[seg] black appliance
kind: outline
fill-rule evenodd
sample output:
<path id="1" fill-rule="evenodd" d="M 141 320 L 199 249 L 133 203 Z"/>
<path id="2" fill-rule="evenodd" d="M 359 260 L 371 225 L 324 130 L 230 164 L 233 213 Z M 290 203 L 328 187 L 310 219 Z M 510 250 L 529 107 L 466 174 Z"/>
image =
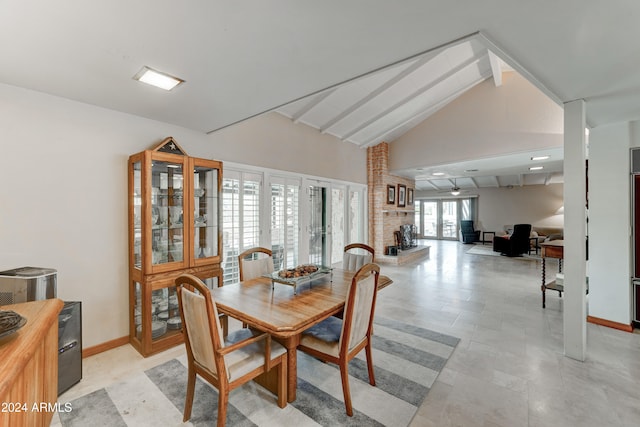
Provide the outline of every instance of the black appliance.
<path id="1" fill-rule="evenodd" d="M 81 380 L 82 376 L 82 341 L 81 310 L 81 302 L 76 301 L 74 302 L 65 302 L 64 306 L 59 315 L 58 328 L 58 394 L 59 396 Z"/>

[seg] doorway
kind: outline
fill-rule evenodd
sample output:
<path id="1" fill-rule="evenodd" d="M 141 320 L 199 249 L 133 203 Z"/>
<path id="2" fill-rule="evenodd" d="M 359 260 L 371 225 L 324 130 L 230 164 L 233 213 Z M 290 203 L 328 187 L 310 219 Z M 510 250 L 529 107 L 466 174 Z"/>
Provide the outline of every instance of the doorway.
<path id="1" fill-rule="evenodd" d="M 472 219 L 474 216 L 474 204 L 471 197 L 462 199 L 428 199 L 416 201 L 416 223 L 421 238 L 444 240 L 458 240 L 458 235 L 459 223 L 461 219 Z"/>

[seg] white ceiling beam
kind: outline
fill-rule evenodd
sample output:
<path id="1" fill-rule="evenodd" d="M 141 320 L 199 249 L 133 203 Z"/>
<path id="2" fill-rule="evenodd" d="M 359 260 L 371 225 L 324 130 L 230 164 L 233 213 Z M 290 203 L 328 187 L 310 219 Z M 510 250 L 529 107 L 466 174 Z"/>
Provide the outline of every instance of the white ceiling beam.
<path id="1" fill-rule="evenodd" d="M 522 187 L 524 186 L 524 175 L 522 174 L 518 174 L 517 177 L 517 181 L 519 186 Z"/>
<path id="2" fill-rule="evenodd" d="M 328 90 L 311 99 L 307 104 L 297 111 L 292 115 L 291 119 L 294 123 L 298 123 L 302 116 L 306 114 L 318 105 L 334 92 L 338 88 L 333 88 L 335 89 Z"/>
<path id="3" fill-rule="evenodd" d="M 409 95 L 382 112 L 353 129 L 348 132 L 341 138 L 343 141 L 365 128 L 376 122 L 381 118 L 391 113 L 413 99 L 427 91 L 466 68 L 475 64 L 481 60 L 484 56 L 484 54 L 480 55 L 477 55 L 469 59 L 450 70 L 435 80 L 424 85 Z"/>
<path id="4" fill-rule="evenodd" d="M 544 184 L 545 185 L 549 185 L 552 177 L 552 175 L 551 173 L 547 173 L 546 175 L 545 173 Z"/>
<path id="5" fill-rule="evenodd" d="M 425 180 L 420 182 L 424 182 L 431 186 L 432 188 L 436 190 L 440 190 L 440 188 L 436 185 L 431 182 L 431 180 Z"/>
<path id="6" fill-rule="evenodd" d="M 495 187 L 499 188 L 500 187 L 500 183 L 498 177 L 496 176 L 492 176 L 494 183 Z"/>
<path id="7" fill-rule="evenodd" d="M 471 181 L 474 188 L 479 188 L 479 186 L 475 178 L 473 177 L 469 177 L 469 178 Z"/>
<path id="8" fill-rule="evenodd" d="M 445 52 L 446 51 L 441 51 L 434 55 L 430 53 L 415 61 L 412 65 L 401 71 L 369 93 L 369 94 L 355 102 L 345 109 L 339 114 L 335 116 L 320 127 L 321 133 L 327 133 L 329 129 L 340 122 L 348 116 L 369 102 L 380 94 L 393 86 L 415 71 Z"/>
<path id="9" fill-rule="evenodd" d="M 501 61 L 498 56 L 494 54 L 491 50 L 487 50 L 490 64 L 493 76 L 495 86 L 499 88 L 502 84 L 502 70 Z"/>
<path id="10" fill-rule="evenodd" d="M 409 123 L 422 117 L 419 121 L 423 121 L 427 117 L 433 114 L 464 93 L 476 85 L 487 79 L 489 75 L 482 75 L 482 77 L 474 81 L 470 84 L 443 99 L 425 110 L 421 111 L 398 124 L 393 124 L 383 131 L 378 133 L 377 135 L 371 138 L 359 147 L 365 148 L 378 143 L 384 136 L 393 132 L 397 129 L 402 127 Z"/>

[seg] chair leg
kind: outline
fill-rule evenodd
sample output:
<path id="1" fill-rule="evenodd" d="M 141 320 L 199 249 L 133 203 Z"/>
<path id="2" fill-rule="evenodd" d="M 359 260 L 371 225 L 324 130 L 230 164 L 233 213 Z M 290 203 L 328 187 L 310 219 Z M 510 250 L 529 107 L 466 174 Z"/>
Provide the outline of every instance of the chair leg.
<path id="1" fill-rule="evenodd" d="M 218 396 L 218 412 L 217 427 L 224 427 L 226 423 L 227 410 L 229 397 L 229 391 L 227 387 L 222 387 L 222 385 L 218 391 L 219 395 Z"/>
<path id="2" fill-rule="evenodd" d="M 348 361 L 344 360 L 340 360 L 340 370 L 342 382 L 343 392 L 347 416 L 353 416 L 352 404 L 351 400 L 349 383 L 348 374 Z"/>
<path id="3" fill-rule="evenodd" d="M 367 362 L 368 372 L 369 379 L 370 385 L 375 386 L 374 368 L 373 364 L 372 353 L 371 341 L 369 337 L 367 344 L 365 348 Z"/>
<path id="4" fill-rule="evenodd" d="M 183 422 L 187 422 L 191 416 L 192 407 L 195 389 L 196 375 L 194 370 L 190 364 L 188 368 L 188 378 L 186 395 L 184 413 Z"/>

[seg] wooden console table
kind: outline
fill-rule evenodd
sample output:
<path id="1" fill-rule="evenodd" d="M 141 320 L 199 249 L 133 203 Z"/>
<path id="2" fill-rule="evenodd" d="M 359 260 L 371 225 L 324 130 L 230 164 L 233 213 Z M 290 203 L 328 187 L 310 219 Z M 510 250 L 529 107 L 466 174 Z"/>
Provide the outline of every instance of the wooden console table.
<path id="1" fill-rule="evenodd" d="M 49 426 L 51 421 L 57 400 L 58 382 L 58 315 L 64 304 L 60 299 L 49 299 L 0 307 L 1 309 L 14 311 L 27 319 L 27 323 L 21 329 L 10 335 L 0 339 L 0 401 L 3 405 L 0 415 L 0 427 L 35 426 Z"/>
<path id="2" fill-rule="evenodd" d="M 555 280 L 548 283 L 546 283 L 546 264 L 545 262 L 546 258 L 554 258 L 558 259 L 559 265 L 558 272 L 562 273 L 563 249 L 564 244 L 563 240 L 552 240 L 554 241 L 540 243 L 542 263 L 542 283 L 541 287 L 542 295 L 542 307 L 545 308 L 546 301 L 545 294 L 546 289 L 558 291 L 561 298 L 564 290 L 563 284 L 557 284 Z"/>

